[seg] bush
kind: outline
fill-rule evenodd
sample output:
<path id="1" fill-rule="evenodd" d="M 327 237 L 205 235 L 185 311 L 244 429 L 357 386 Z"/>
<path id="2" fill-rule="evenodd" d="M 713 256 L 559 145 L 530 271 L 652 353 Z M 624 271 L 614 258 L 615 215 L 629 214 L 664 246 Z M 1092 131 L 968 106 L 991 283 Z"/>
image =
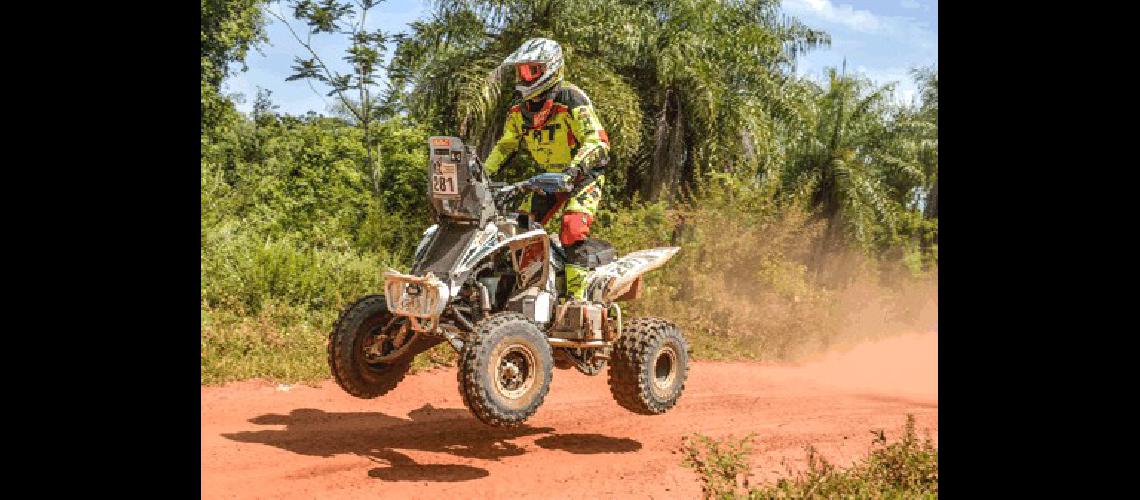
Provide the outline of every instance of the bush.
<path id="1" fill-rule="evenodd" d="M 752 433 L 737 441 L 731 437 L 724 440 L 718 440 L 699 434 L 683 437 L 683 447 L 685 454 L 683 465 L 695 469 L 703 481 L 703 488 L 708 498 L 733 498 L 738 496 L 742 490 L 746 489 L 746 477 L 749 471 L 748 457 L 751 450 Z"/>
<path id="2" fill-rule="evenodd" d="M 755 489 L 749 492 L 750 499 L 805 498 L 938 498 L 938 453 L 929 437 L 920 442 L 915 435 L 913 415 L 907 415 L 905 435 L 899 441 L 889 444 L 880 429 L 874 442 L 877 448 L 861 462 L 846 470 L 839 469 L 817 455 L 813 448 L 808 447 L 808 471 L 790 479 L 780 479 L 776 484 Z"/>
<path id="3" fill-rule="evenodd" d="M 752 435 L 736 440 L 730 437 L 724 440 L 717 440 L 698 434 L 684 437 L 685 458 L 682 465 L 693 468 L 700 474 L 706 496 L 712 498 L 786 499 L 791 498 L 827 499 L 834 498 L 938 498 L 938 451 L 929 437 L 921 441 L 916 438 L 914 416 L 908 414 L 904 434 L 897 442 L 889 443 L 880 429 L 873 443 L 874 448 L 868 456 L 848 469 L 839 469 L 818 455 L 813 447 L 807 446 L 807 470 L 792 477 L 780 479 L 776 483 L 753 488 L 749 487 L 746 479 Z"/>
<path id="4" fill-rule="evenodd" d="M 203 305 L 210 308 L 226 308 L 249 315 L 257 315 L 267 302 L 319 311 L 334 311 L 358 297 L 382 289 L 382 273 L 390 261 L 382 255 L 371 255 L 351 250 L 320 250 L 289 240 L 258 240 L 247 234 L 229 236 L 218 233 L 203 247 L 201 271 Z"/>

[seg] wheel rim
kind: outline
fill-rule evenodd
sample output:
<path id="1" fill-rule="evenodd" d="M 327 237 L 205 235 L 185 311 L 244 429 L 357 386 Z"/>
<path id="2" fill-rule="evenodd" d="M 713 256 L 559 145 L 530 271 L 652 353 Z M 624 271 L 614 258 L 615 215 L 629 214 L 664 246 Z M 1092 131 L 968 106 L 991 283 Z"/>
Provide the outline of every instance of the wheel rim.
<path id="1" fill-rule="evenodd" d="M 670 390 L 677 376 L 677 354 L 673 347 L 667 345 L 660 350 L 653 365 L 653 384 L 657 391 L 662 392 Z"/>
<path id="2" fill-rule="evenodd" d="M 534 354 L 524 346 L 516 344 L 508 347 L 499 358 L 497 365 L 495 378 L 497 391 L 506 398 L 513 399 L 518 399 L 524 396 L 534 384 L 536 363 Z"/>
<path id="3" fill-rule="evenodd" d="M 366 326 L 367 333 L 363 335 L 360 348 L 363 363 L 372 366 L 390 363 L 399 358 L 410 348 L 414 334 L 406 320 L 388 315 L 384 315 L 370 327 Z"/>

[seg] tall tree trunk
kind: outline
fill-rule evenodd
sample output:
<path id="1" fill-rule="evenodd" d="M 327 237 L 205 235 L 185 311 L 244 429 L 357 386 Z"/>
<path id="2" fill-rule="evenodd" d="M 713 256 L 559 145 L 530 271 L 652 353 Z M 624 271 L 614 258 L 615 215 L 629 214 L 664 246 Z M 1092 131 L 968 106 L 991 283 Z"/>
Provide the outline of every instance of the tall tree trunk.
<path id="1" fill-rule="evenodd" d="M 674 89 L 670 88 L 665 91 L 664 101 L 658 118 L 654 138 L 654 147 L 653 160 L 644 192 L 644 198 L 652 203 L 664 197 L 671 200 L 674 192 L 674 185 L 679 178 L 685 157 L 684 130 L 684 117 L 680 99 Z"/>
<path id="2" fill-rule="evenodd" d="M 936 219 L 938 216 L 938 180 L 936 175 L 933 185 L 927 194 L 926 205 L 924 208 L 924 217 L 928 219 Z"/>
<path id="3" fill-rule="evenodd" d="M 378 196 L 381 192 L 381 183 L 383 172 L 382 152 L 378 143 L 375 145 L 375 157 L 373 161 L 373 185 L 374 193 Z M 370 152 L 373 150 L 370 147 Z"/>
<path id="4" fill-rule="evenodd" d="M 366 152 L 366 168 L 369 174 L 374 194 L 378 195 L 380 192 L 379 186 L 380 182 L 380 172 L 378 168 L 378 163 L 374 158 L 373 151 L 373 147 L 371 139 L 371 130 L 367 120 L 362 123 L 363 137 L 362 141 Z"/>
<path id="5" fill-rule="evenodd" d="M 821 207 L 820 217 L 826 221 L 826 228 L 817 246 L 811 263 L 815 269 L 815 278 L 817 283 L 823 283 L 828 274 L 826 271 L 832 254 L 837 248 L 843 237 L 842 232 L 844 222 L 841 218 L 840 205 L 837 191 L 840 187 L 835 175 L 835 157 L 829 157 L 819 162 L 821 170 L 821 181 L 817 189 L 814 204 Z"/>
<path id="6" fill-rule="evenodd" d="M 933 185 L 927 194 L 926 205 L 924 208 L 924 218 L 929 220 L 938 218 L 938 179 L 936 175 Z M 938 241 L 938 233 L 936 230 L 931 241 L 927 241 L 925 237 L 922 238 L 921 247 L 924 252 L 924 254 L 931 249 L 933 245 L 937 245 Z"/>
<path id="7" fill-rule="evenodd" d="M 839 249 L 839 244 L 843 239 L 842 231 L 843 227 L 843 222 L 838 211 L 825 207 L 823 214 L 826 224 L 824 232 L 816 248 L 812 261 L 815 273 L 815 279 L 817 283 L 824 283 L 829 275 L 828 268 L 830 257 Z"/>

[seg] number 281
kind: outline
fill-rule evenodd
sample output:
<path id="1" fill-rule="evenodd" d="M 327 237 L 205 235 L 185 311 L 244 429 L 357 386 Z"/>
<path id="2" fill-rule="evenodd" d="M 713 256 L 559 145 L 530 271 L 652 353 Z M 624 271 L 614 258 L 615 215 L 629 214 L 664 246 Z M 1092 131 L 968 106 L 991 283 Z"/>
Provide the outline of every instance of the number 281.
<path id="1" fill-rule="evenodd" d="M 454 192 L 456 191 L 453 178 L 449 176 L 435 176 L 435 184 L 437 192 Z"/>

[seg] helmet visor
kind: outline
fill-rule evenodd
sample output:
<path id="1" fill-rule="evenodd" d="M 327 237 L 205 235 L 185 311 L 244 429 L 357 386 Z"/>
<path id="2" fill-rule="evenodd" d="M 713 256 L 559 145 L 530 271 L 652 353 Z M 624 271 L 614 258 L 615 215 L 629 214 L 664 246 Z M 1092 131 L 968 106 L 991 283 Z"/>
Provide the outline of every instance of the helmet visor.
<path id="1" fill-rule="evenodd" d="M 545 68 L 545 64 L 532 62 L 530 63 L 522 63 L 516 65 L 516 69 L 519 79 L 525 83 L 529 83 L 535 81 L 543 75 Z"/>

